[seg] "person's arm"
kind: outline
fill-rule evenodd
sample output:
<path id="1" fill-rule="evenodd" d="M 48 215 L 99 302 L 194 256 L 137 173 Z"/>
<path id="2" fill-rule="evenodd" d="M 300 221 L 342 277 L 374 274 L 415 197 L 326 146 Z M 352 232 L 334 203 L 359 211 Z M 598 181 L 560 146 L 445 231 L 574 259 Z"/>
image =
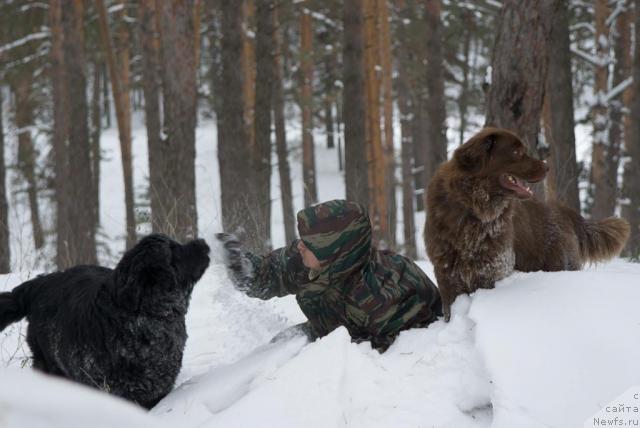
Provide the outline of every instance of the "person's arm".
<path id="1" fill-rule="evenodd" d="M 250 296 L 265 300 L 275 297 L 280 297 L 297 292 L 300 285 L 309 281 L 309 270 L 303 265 L 301 256 L 297 248 L 297 240 L 288 246 L 273 251 L 264 256 L 254 254 L 244 249 L 235 236 L 221 233 L 216 236 L 223 244 L 225 252 L 225 261 L 229 275 L 236 288 Z"/>

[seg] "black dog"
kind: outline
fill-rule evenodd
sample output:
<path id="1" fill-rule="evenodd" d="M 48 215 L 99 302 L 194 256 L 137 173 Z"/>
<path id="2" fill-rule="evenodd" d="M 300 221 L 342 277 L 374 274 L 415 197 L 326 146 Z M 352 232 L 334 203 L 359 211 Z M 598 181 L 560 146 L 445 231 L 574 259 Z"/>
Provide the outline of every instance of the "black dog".
<path id="1" fill-rule="evenodd" d="M 133 248 L 126 253 L 115 269 L 92 266 L 78 266 L 64 271 L 41 276 L 21 284 L 10 292 L 0 293 L 0 332 L 10 324 L 27 316 L 28 323 L 27 341 L 33 354 L 33 367 L 47 373 L 62 376 L 100 389 L 151 408 L 170 391 L 180 370 L 186 338 L 185 316 L 193 287 L 209 265 L 209 248 L 204 240 L 195 240 L 182 245 L 163 235 L 154 234 L 144 238 Z"/>

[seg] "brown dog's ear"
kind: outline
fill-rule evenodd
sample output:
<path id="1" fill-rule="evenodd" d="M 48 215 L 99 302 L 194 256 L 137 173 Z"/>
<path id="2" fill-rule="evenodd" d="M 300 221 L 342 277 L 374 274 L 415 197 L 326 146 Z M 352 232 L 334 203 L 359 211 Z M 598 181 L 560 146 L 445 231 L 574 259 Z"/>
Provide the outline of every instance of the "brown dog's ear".
<path id="1" fill-rule="evenodd" d="M 473 137 L 457 149 L 454 153 L 453 158 L 460 168 L 470 172 L 479 170 L 486 162 L 495 142 L 495 135 L 479 133 Z"/>

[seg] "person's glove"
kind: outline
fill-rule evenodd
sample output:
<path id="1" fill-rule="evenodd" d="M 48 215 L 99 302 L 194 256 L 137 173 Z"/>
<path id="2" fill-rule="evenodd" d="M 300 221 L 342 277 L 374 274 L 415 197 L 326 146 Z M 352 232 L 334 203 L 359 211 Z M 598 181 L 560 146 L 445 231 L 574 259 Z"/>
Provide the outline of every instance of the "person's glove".
<path id="1" fill-rule="evenodd" d="M 222 244 L 223 248 L 224 260 L 228 274 L 234 285 L 237 289 L 246 293 L 250 290 L 253 279 L 253 266 L 247 255 L 245 250 L 240 242 L 235 235 L 227 233 L 219 233 L 215 236 Z"/>

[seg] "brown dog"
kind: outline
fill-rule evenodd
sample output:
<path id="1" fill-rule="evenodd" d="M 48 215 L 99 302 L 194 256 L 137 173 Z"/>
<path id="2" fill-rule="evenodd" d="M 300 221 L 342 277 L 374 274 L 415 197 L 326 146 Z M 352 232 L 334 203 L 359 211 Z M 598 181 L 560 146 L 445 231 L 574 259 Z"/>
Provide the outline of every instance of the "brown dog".
<path id="1" fill-rule="evenodd" d="M 517 136 L 503 129 L 485 128 L 456 150 L 452 159 L 440 166 L 429 184 L 427 194 L 427 219 L 425 229 L 425 243 L 429 257 L 434 265 L 436 277 L 442 298 L 445 320 L 449 321 L 451 305 L 458 295 L 473 292 L 480 288 L 493 288 L 496 281 L 508 276 L 513 270 L 528 271 L 542 270 L 546 271 L 579 270 L 585 263 L 610 259 L 620 253 L 629 235 L 629 226 L 626 221 L 613 217 L 598 221 L 586 220 L 579 214 L 557 202 L 545 203 L 531 199 L 532 193 L 528 185 L 542 180 L 548 170 L 547 164 L 527 155 L 527 149 Z"/>

